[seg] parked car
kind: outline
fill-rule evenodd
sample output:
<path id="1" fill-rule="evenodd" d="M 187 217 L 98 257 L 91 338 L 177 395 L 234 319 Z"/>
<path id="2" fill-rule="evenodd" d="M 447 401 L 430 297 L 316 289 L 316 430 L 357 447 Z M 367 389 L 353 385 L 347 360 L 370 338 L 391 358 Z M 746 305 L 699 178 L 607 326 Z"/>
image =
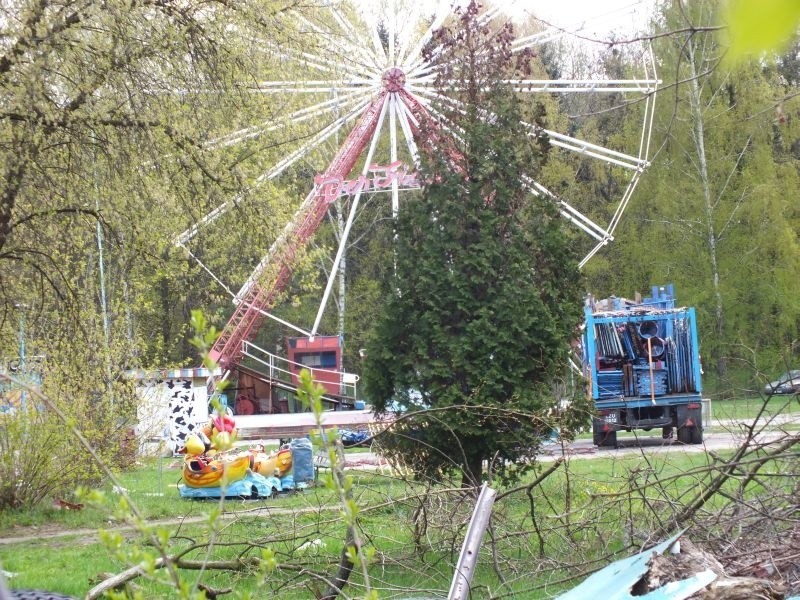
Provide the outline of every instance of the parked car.
<path id="1" fill-rule="evenodd" d="M 800 393 L 800 369 L 789 371 L 783 374 L 775 380 L 765 385 L 764 390 L 764 394 L 787 394 Z"/>

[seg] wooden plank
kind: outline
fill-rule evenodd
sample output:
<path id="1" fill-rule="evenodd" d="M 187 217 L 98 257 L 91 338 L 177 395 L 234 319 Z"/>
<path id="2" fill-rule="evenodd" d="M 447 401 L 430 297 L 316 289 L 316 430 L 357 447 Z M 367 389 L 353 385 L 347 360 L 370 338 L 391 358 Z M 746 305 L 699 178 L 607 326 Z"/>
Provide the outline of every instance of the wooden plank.
<path id="1" fill-rule="evenodd" d="M 240 440 L 275 439 L 291 437 L 303 437 L 307 435 L 318 427 L 313 413 L 279 413 L 281 414 L 238 415 L 234 416 Z M 322 414 L 323 429 L 327 430 L 334 427 L 352 429 L 369 428 L 370 425 L 381 424 L 385 426 L 391 422 L 379 418 L 370 410 L 350 410 L 346 411 L 327 411 Z"/>

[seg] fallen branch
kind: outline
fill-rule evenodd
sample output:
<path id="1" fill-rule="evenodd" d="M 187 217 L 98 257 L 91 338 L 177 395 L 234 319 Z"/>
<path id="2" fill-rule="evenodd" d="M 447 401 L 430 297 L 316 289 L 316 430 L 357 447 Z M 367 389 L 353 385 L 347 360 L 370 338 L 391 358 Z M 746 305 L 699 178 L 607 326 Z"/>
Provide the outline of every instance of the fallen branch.
<path id="1" fill-rule="evenodd" d="M 261 561 L 256 557 L 222 561 L 208 561 L 186 560 L 175 557 L 157 558 L 154 564 L 155 569 L 164 568 L 168 560 L 176 569 L 197 570 L 205 569 L 216 570 L 241 571 L 257 568 Z M 94 600 L 101 597 L 104 593 L 122 586 L 128 582 L 146 574 L 144 567 L 140 565 L 136 565 L 106 579 L 88 591 L 86 595 L 86 600 Z"/>

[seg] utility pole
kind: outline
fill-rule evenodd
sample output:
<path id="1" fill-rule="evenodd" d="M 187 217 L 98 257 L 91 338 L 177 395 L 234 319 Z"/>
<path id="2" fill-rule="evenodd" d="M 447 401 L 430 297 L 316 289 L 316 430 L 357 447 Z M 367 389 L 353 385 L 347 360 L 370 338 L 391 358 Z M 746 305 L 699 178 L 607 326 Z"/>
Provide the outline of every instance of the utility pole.
<path id="1" fill-rule="evenodd" d="M 14 308 L 20 311 L 19 316 L 19 377 L 26 386 L 28 382 L 26 374 L 25 353 L 25 322 L 27 305 L 23 303 L 15 303 Z M 22 386 L 20 400 L 20 405 L 24 415 L 27 411 L 27 398 L 26 389 Z"/>

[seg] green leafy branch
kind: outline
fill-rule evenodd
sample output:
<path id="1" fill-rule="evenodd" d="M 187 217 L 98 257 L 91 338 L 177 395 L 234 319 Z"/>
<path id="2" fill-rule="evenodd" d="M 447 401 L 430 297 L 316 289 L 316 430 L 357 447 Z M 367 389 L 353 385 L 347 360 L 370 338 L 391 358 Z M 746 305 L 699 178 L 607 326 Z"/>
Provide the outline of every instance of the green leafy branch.
<path id="1" fill-rule="evenodd" d="M 313 412 L 317 428 L 314 434 L 315 442 L 327 456 L 330 464 L 330 472 L 325 474 L 324 479 L 326 487 L 336 493 L 342 508 L 340 514 L 346 526 L 346 536 L 337 573 L 322 598 L 328 600 L 335 598 L 341 591 L 348 580 L 353 568 L 357 565 L 361 573 L 366 591 L 365 599 L 372 600 L 377 598 L 377 591 L 371 589 L 368 570 L 369 563 L 374 559 L 375 549 L 364 545 L 358 530 L 359 507 L 353 498 L 353 478 L 344 471 L 343 451 L 335 429 L 325 431 L 323 427 L 323 408 L 322 399 L 324 388 L 314 382 L 309 369 L 303 369 L 300 374 L 300 380 L 297 390 L 298 398 L 304 407 Z"/>

